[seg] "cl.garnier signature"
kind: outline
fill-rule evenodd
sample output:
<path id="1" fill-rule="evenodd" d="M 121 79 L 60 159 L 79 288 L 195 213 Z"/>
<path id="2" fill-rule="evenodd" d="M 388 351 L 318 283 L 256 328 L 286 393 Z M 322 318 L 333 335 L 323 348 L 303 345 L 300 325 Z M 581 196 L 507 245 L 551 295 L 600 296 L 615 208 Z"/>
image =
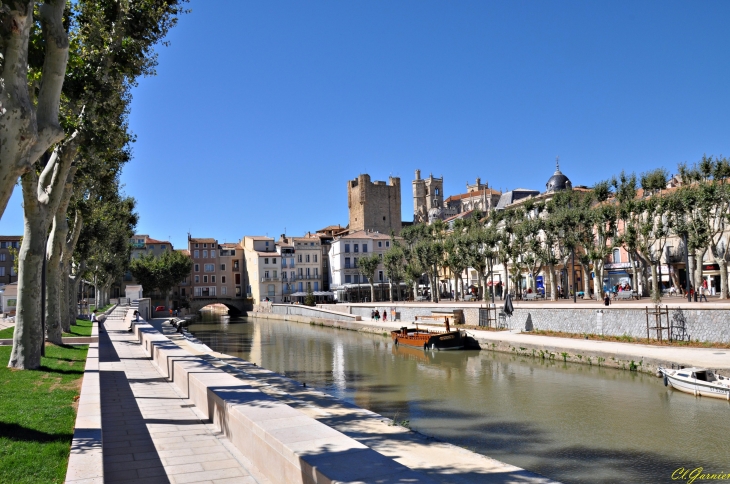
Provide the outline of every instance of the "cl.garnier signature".
<path id="1" fill-rule="evenodd" d="M 713 473 L 705 472 L 704 467 L 688 468 L 680 467 L 673 472 L 671 476 L 672 480 L 681 480 L 686 481 L 690 484 L 697 480 L 730 480 L 730 473 L 726 472 Z"/>

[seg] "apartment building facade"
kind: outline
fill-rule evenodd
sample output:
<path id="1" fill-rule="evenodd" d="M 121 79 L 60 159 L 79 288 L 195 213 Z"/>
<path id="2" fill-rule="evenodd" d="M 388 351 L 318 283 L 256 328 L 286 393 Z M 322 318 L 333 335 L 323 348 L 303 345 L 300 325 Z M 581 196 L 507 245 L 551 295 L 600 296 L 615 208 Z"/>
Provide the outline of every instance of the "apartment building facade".
<path id="1" fill-rule="evenodd" d="M 224 243 L 219 245 L 219 254 L 220 292 L 220 296 L 224 298 L 243 298 L 243 289 L 245 282 L 242 268 L 243 250 L 240 243 Z"/>
<path id="2" fill-rule="evenodd" d="M 375 296 L 383 299 L 383 289 L 387 298 L 389 280 L 386 275 L 382 260 L 384 255 L 391 247 L 391 240 L 390 236 L 377 232 L 361 230 L 348 235 L 337 237 L 331 242 L 329 253 L 329 265 L 331 290 L 335 293 L 335 298 L 339 301 L 364 301 L 370 299 L 370 284 L 367 278 L 358 267 L 358 262 L 360 258 L 376 254 L 380 259 L 380 263 L 375 271 L 374 282 L 379 289 L 380 296 Z"/>
<path id="3" fill-rule="evenodd" d="M 0 236 L 0 286 L 10 284 L 17 281 L 17 274 L 14 268 L 14 259 L 13 250 L 17 253 L 20 247 L 21 236 Z"/>
<path id="4" fill-rule="evenodd" d="M 283 302 L 282 285 L 280 276 L 282 255 L 277 250 L 277 244 L 273 238 L 261 236 L 245 236 L 242 242 L 244 254 L 244 263 L 247 282 L 246 293 L 247 297 L 253 298 L 255 303 L 267 299 L 273 302 Z"/>
<path id="5" fill-rule="evenodd" d="M 289 237 L 282 235 L 279 246 L 279 251 L 282 255 L 282 286 L 284 291 L 290 290 L 288 295 L 312 292 L 319 292 L 323 290 L 322 280 L 323 266 L 322 245 L 319 238 L 306 235 L 302 237 Z"/>
<path id="6" fill-rule="evenodd" d="M 220 282 L 220 277 L 218 263 L 218 243 L 216 239 L 212 238 L 194 238 L 188 235 L 188 248 L 193 263 L 191 276 L 192 294 L 189 298 L 216 298 L 219 293 L 218 286 Z"/>

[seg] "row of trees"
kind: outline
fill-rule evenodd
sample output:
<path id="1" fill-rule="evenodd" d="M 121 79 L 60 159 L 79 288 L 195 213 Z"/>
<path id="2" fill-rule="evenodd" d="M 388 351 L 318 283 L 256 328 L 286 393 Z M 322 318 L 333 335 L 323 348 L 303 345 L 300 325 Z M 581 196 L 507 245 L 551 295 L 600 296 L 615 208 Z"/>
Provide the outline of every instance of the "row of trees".
<path id="1" fill-rule="evenodd" d="M 156 56 L 153 50 L 176 22 L 185 0 L 44 0 L 16 0 L 3 3 L 0 13 L 0 51 L 2 55 L 0 93 L 0 217 L 4 211 L 19 177 L 23 195 L 24 235 L 18 258 L 18 294 L 15 332 L 9 366 L 22 369 L 39 367 L 44 340 L 41 322 L 42 267 L 46 263 L 45 337 L 52 342 L 61 344 L 61 336 L 75 319 L 77 283 L 83 278 L 90 278 L 97 286 L 97 305 L 107 302 L 112 281 L 120 278 L 129 261 L 129 241 L 137 221 L 133 199 L 124 195 L 119 180 L 122 167 L 130 159 L 133 136 L 128 130 L 128 116 L 132 90 L 140 76 L 155 74 Z"/>
<path id="2" fill-rule="evenodd" d="M 550 296 L 554 301 L 558 296 L 556 270 L 567 268 L 573 259 L 582 272 L 584 298 L 590 297 L 591 272 L 595 274 L 594 293 L 599 298 L 603 297 L 606 262 L 615 248 L 623 248 L 629 257 L 634 288 L 642 287 L 645 296 L 651 286 L 651 296 L 656 300 L 661 299 L 661 287 L 658 283 L 661 263 L 686 261 L 690 282 L 695 289 L 702 284 L 702 261 L 708 256 L 720 269 L 722 300 L 728 297 L 727 269 L 730 243 L 730 162 L 727 158 L 705 156 L 692 166 L 681 164 L 678 171 L 679 187 L 668 189 L 668 172 L 662 168 L 638 175 L 623 172 L 612 179 L 599 182 L 589 190 L 576 189 L 557 192 L 548 199 L 529 199 L 511 209 L 484 214 L 475 212 L 449 226 L 440 221 L 431 224 L 406 227 L 401 234 L 402 239 L 393 238 L 392 247 L 383 258 L 384 270 L 393 285 L 404 281 L 416 291 L 416 283 L 423 275 L 429 279 L 432 300 L 438 301 L 439 275 L 451 275 L 456 282 L 456 299 L 466 292 L 462 275 L 469 267 L 478 274 L 478 293 L 483 296 L 487 281 L 499 265 L 502 281 L 519 281 L 525 276 L 531 285 L 541 272 L 547 274 Z M 371 280 L 375 269 L 370 261 L 360 259 L 361 271 Z M 671 271 L 673 285 L 680 286 L 676 271 Z M 667 250 L 671 241 L 673 251 Z"/>

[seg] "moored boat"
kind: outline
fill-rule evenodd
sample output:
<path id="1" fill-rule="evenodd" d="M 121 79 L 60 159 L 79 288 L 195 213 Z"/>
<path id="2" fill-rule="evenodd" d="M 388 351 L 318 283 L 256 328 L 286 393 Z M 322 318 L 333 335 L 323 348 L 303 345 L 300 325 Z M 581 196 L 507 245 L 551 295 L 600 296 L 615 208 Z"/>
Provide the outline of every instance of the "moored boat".
<path id="1" fill-rule="evenodd" d="M 467 336 L 465 332 L 460 330 L 452 331 L 450 329 L 448 319 L 445 319 L 446 332 L 432 331 L 423 329 L 403 327 L 390 333 L 396 345 L 402 345 L 426 349 L 445 350 L 452 350 L 464 348 L 466 342 Z"/>
<path id="2" fill-rule="evenodd" d="M 730 401 L 730 380 L 726 377 L 716 374 L 708 369 L 695 367 L 675 369 L 670 369 L 659 367 L 658 370 L 659 375 L 663 376 L 665 386 L 670 386 L 680 391 L 698 396 L 704 396 L 725 399 Z"/>

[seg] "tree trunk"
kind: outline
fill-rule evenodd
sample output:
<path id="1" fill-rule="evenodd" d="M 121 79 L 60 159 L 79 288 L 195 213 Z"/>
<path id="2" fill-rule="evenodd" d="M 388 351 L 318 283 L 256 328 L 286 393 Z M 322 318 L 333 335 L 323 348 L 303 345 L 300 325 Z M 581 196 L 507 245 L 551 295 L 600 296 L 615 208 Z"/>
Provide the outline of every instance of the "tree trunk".
<path id="1" fill-rule="evenodd" d="M 590 265 L 586 263 L 580 263 L 581 269 L 582 269 L 583 289 L 584 294 L 583 299 L 590 299 Z M 599 300 L 597 296 L 596 300 Z"/>
<path id="2" fill-rule="evenodd" d="M 551 295 L 550 293 L 550 301 L 557 301 L 557 287 L 556 283 L 555 276 L 554 264 L 550 263 L 548 265 L 549 276 L 550 288 Z"/>
<path id="3" fill-rule="evenodd" d="M 39 9 L 45 52 L 40 89 L 34 103 L 30 99 L 28 81 L 28 55 L 29 35 L 34 22 L 33 15 L 34 1 L 5 3 L 4 22 L 6 26 L 2 35 L 3 56 L 2 83 L 0 90 L 4 121 L 0 125 L 0 216 L 4 212 L 18 177 L 32 169 L 36 161 L 52 146 L 64 138 L 64 132 L 59 123 L 59 105 L 68 56 L 68 37 L 63 25 L 64 0 L 53 0 L 42 4 Z"/>
<path id="4" fill-rule="evenodd" d="M 41 296 L 40 292 L 43 255 L 45 244 L 45 228 L 43 222 L 36 217 L 30 220 L 26 209 L 24 234 L 19 256 L 18 296 L 17 302 L 16 325 L 13 338 L 13 347 L 8 366 L 19 369 L 35 369 L 39 367 L 41 362 L 41 345 L 44 344 L 40 318 L 41 304 Z"/>
<path id="5" fill-rule="evenodd" d="M 681 286 L 677 273 L 676 269 L 672 266 L 668 264 L 667 264 L 669 268 L 669 272 L 670 278 L 674 287 L 679 291 L 679 294 L 681 294 Z"/>
<path id="6" fill-rule="evenodd" d="M 69 279 L 70 278 L 67 265 L 63 263 L 63 257 L 62 259 L 60 275 L 61 280 L 60 283 L 60 292 L 59 296 L 60 304 L 60 318 L 62 331 L 66 333 L 70 333 L 70 320 L 68 319 L 69 309 L 69 296 L 68 298 L 70 282 Z"/>
<path id="7" fill-rule="evenodd" d="M 706 247 L 702 249 L 696 249 L 695 252 L 694 280 L 694 285 L 696 292 L 702 286 L 703 280 L 703 266 L 704 256 L 707 250 Z"/>
<path id="8" fill-rule="evenodd" d="M 657 281 L 658 275 L 658 265 L 653 263 L 650 266 L 651 271 L 652 283 L 652 301 L 658 304 L 661 300 L 661 295 L 662 297 L 660 286 L 661 286 L 658 280 Z"/>
<path id="9" fill-rule="evenodd" d="M 24 237 L 19 259 L 18 290 L 16 322 L 16 328 L 9 366 L 21 369 L 34 369 L 40 367 L 40 351 L 45 339 L 41 326 L 41 277 L 43 257 L 51 218 L 56 211 L 60 202 L 71 166 L 72 157 L 75 153 L 75 147 L 66 151 L 59 145 L 49 157 L 39 177 L 35 170 L 31 170 L 21 177 L 24 207 Z"/>
<path id="10" fill-rule="evenodd" d="M 75 173 L 75 168 L 71 168 L 68 173 L 60 202 L 54 214 L 51 231 L 46 248 L 46 326 L 48 339 L 55 344 L 62 344 L 63 317 L 61 308 L 63 277 L 62 254 L 69 230 L 67 218 L 67 212 L 72 193 L 72 183 Z"/>

